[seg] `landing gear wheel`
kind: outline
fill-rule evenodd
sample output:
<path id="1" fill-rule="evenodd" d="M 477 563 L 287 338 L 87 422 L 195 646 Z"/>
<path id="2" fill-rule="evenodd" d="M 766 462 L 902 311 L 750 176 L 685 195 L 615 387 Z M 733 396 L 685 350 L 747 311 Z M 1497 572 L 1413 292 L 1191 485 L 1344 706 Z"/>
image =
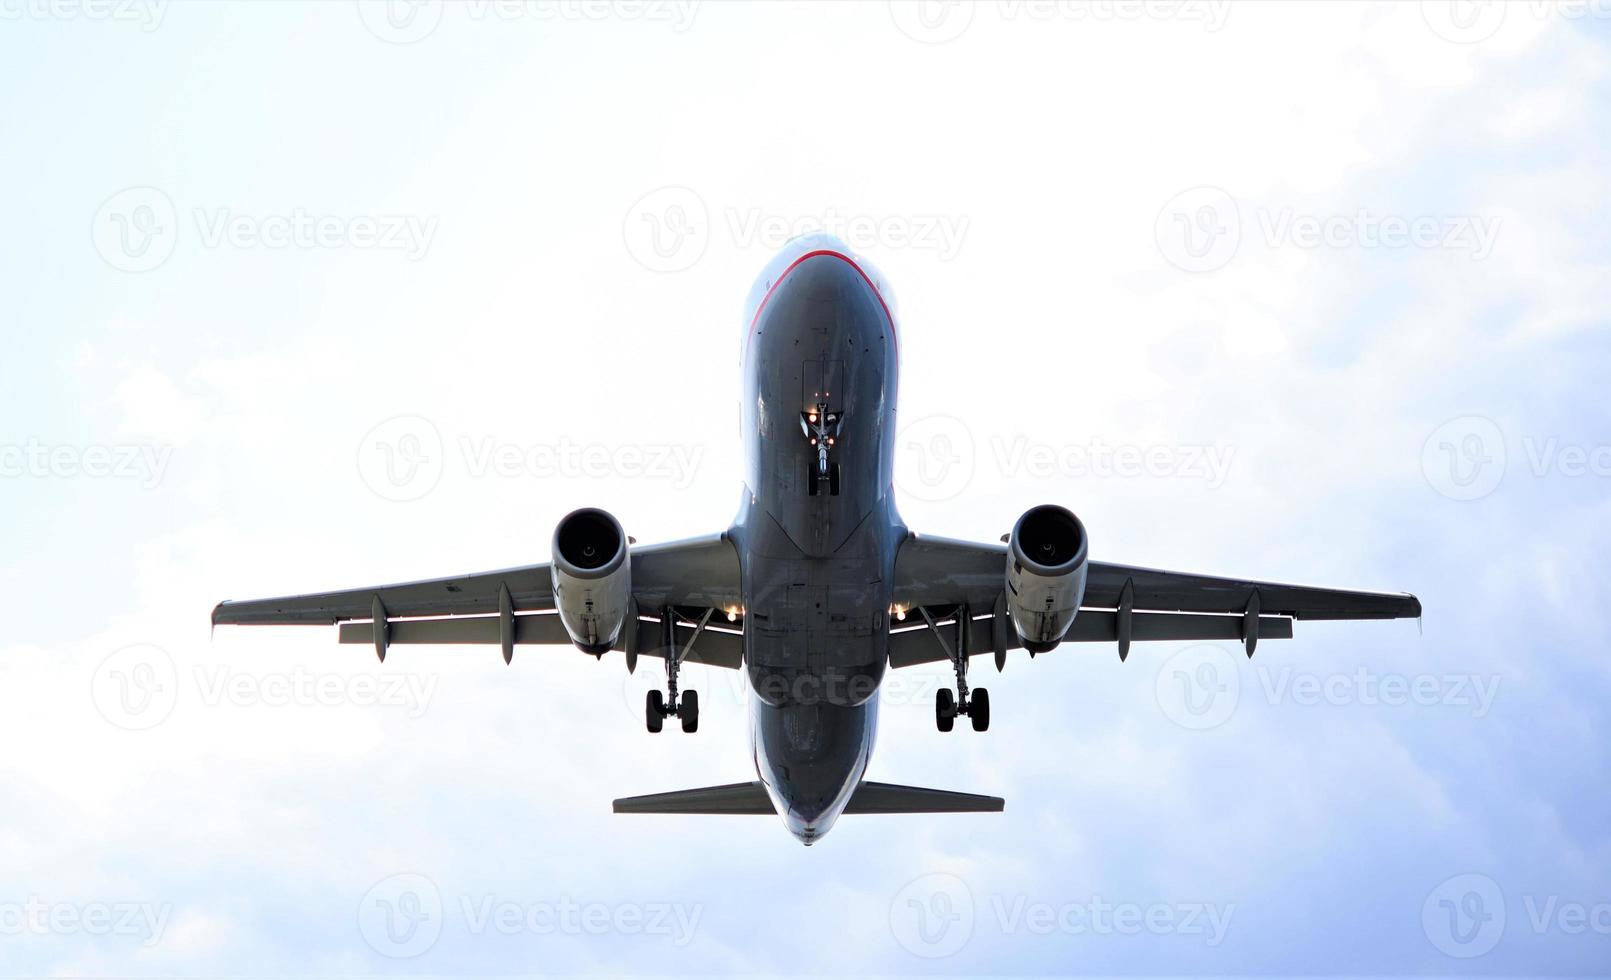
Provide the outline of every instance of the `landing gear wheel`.
<path id="1" fill-rule="evenodd" d="M 658 690 L 652 690 L 647 693 L 646 702 L 646 720 L 647 728 L 650 733 L 658 733 L 662 731 L 665 715 L 663 694 Z"/>
<path id="2" fill-rule="evenodd" d="M 679 714 L 683 732 L 691 734 L 697 732 L 699 717 L 699 703 L 697 691 L 689 690 L 682 693 Z"/>
<path id="3" fill-rule="evenodd" d="M 937 692 L 935 707 L 937 728 L 942 732 L 949 732 L 953 730 L 956 714 L 956 706 L 954 694 L 948 689 L 942 689 Z"/>
<path id="4" fill-rule="evenodd" d="M 990 705 L 988 691 L 983 688 L 977 688 L 971 694 L 969 705 L 969 716 L 973 730 L 977 732 L 983 732 L 988 730 L 990 717 Z"/>

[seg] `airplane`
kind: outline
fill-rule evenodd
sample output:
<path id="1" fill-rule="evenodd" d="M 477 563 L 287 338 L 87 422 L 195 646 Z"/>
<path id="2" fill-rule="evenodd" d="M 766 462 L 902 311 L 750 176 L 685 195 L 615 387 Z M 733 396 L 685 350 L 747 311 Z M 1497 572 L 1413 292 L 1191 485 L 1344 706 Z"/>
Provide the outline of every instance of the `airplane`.
<path id="1" fill-rule="evenodd" d="M 901 521 L 892 490 L 900 339 L 890 291 L 877 269 L 830 235 L 791 240 L 764 268 L 748 298 L 741 363 L 744 487 L 740 511 L 729 529 L 700 538 L 638 548 L 615 516 L 593 507 L 568 514 L 555 526 L 550 563 L 430 580 L 270 599 L 222 602 L 212 613 L 213 624 L 337 624 L 341 643 L 371 644 L 382 663 L 393 644 L 497 644 L 508 664 L 517 645 L 571 645 L 597 658 L 619 651 L 629 672 L 643 655 L 663 660 L 667 685 L 646 695 L 645 726 L 653 734 L 674 716 L 687 734 L 699 728 L 699 694 L 678 687 L 680 665 L 697 663 L 744 671 L 756 780 L 614 800 L 617 814 L 775 814 L 807 846 L 822 838 L 842 814 L 1002 811 L 1000 797 L 865 781 L 886 671 L 943 661 L 953 668 L 956 688 L 938 691 L 934 723 L 948 733 L 962 716 L 980 733 L 990 725 L 989 690 L 967 685 L 970 658 L 990 653 L 999 672 L 1012 649 L 1043 655 L 1067 642 L 1110 642 L 1124 661 L 1133 642 L 1228 641 L 1240 643 L 1251 658 L 1259 641 L 1292 638 L 1294 621 L 1419 618 L 1422 606 L 1413 595 L 1340 590 L 1189 574 L 1094 561 L 1084 523 L 1063 505 L 1047 504 L 1028 509 L 998 543 L 975 543 L 917 534 Z"/>

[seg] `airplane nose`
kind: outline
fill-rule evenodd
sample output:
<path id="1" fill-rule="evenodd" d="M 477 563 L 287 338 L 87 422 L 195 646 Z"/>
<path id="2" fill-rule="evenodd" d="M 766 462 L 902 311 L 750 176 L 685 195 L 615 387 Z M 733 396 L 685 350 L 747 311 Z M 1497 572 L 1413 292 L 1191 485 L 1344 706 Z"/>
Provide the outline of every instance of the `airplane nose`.
<path id="1" fill-rule="evenodd" d="M 857 332 L 874 338 L 891 330 L 889 314 L 881 296 L 863 270 L 849 257 L 832 251 L 809 254 L 785 271 L 767 293 L 756 313 L 754 328 L 764 332 L 771 330 L 791 331 L 823 324 L 854 325 Z"/>
<path id="2" fill-rule="evenodd" d="M 827 834 L 834 824 L 834 815 L 820 813 L 808 819 L 792 810 L 785 818 L 789 830 L 805 846 L 810 846 Z"/>

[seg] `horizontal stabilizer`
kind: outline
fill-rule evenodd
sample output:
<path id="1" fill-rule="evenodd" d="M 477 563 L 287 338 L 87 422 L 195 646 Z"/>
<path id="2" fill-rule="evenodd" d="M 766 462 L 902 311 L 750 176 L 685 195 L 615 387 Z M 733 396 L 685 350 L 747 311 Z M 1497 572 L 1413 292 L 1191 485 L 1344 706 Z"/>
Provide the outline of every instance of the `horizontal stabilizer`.
<path id="1" fill-rule="evenodd" d="M 746 782 L 632 797 L 614 800 L 613 811 L 619 813 L 774 815 L 775 811 L 762 783 L 758 781 Z"/>
<path id="2" fill-rule="evenodd" d="M 857 787 L 844 813 L 849 814 L 881 814 L 959 812 L 1000 812 L 1004 810 L 1004 798 L 990 796 L 876 782 L 863 782 Z"/>
<path id="3" fill-rule="evenodd" d="M 772 815 L 775 811 L 762 783 L 753 781 L 625 798 L 614 801 L 613 808 L 616 813 Z M 843 813 L 850 814 L 882 814 L 960 812 L 1001 812 L 1005 801 L 998 797 L 864 781 L 856 789 Z"/>

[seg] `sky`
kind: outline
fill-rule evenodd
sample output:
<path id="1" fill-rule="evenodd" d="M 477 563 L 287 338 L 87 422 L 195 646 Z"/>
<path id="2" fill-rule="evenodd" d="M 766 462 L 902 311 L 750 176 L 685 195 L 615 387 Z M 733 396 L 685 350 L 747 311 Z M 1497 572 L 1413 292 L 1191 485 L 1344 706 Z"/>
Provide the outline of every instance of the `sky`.
<path id="1" fill-rule="evenodd" d="M 1611 965 L 1611 548 L 1611 194 L 1611 9 L 1604 3 L 1135 3 L 209 2 L 0 0 L 0 265 L 6 297 L 0 407 L 0 976 L 973 975 L 1598 974 Z M 383 665 L 327 628 L 209 629 L 216 601 L 347 587 L 544 562 L 556 520 L 577 506 L 605 507 L 645 544 L 726 529 L 740 497 L 737 351 L 750 281 L 791 234 L 833 232 L 878 266 L 898 297 L 902 344 L 896 491 L 903 518 L 921 532 L 992 542 L 1032 505 L 1059 502 L 1082 516 L 1098 561 L 1418 594 L 1423 622 L 1305 623 L 1249 660 L 1233 645 L 1074 646 L 973 671 L 994 702 L 989 733 L 934 731 L 941 664 L 890 675 L 870 778 L 1005 796 L 1004 814 L 846 818 L 808 850 L 773 819 L 612 816 L 613 797 L 752 779 L 738 675 L 691 665 L 682 678 L 703 697 L 700 732 L 644 733 L 640 706 L 660 675 L 561 648 L 398 648 Z"/>

